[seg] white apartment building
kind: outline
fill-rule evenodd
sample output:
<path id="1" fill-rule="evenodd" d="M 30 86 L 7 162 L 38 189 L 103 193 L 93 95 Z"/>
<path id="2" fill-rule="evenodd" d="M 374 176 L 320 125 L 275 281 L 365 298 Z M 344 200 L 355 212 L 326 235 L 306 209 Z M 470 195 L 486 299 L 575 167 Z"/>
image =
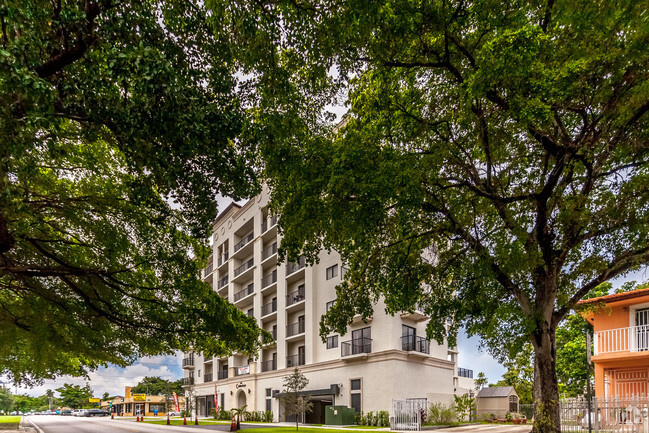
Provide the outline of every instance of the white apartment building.
<path id="1" fill-rule="evenodd" d="M 283 388 L 283 379 L 297 366 L 310 381 L 306 391 L 314 403 L 314 411 L 306 416 L 305 422 L 324 424 L 325 405 L 344 405 L 363 412 L 384 410 L 391 411 L 392 399 L 427 398 L 429 403 L 436 401 L 451 402 L 453 394 L 466 392 L 473 380 L 467 381 L 469 370 L 457 369 L 457 350 L 425 339 L 425 327 L 429 318 L 419 312 L 389 316 L 381 302 L 374 307 L 374 316 L 365 323 L 360 318 L 350 326 L 346 335 L 331 334 L 324 343 L 319 336 L 319 320 L 336 298 L 335 286 L 341 282 L 346 270 L 338 254 L 321 252 L 319 264 L 307 266 L 303 263 L 278 263 L 277 250 L 280 242 L 275 219 L 267 210 L 268 194 L 266 190 L 242 206 L 232 203 L 215 220 L 213 235 L 213 254 L 203 276 L 221 296 L 249 315 L 255 317 L 259 325 L 275 337 L 276 343 L 262 349 L 255 361 L 241 354 L 226 357 L 206 359 L 199 354 L 187 353 L 183 362 L 184 384 L 197 398 L 197 415 L 207 415 L 214 406 L 215 388 L 220 408 L 230 409 L 246 405 L 249 411 L 272 410 L 276 421 L 286 419 L 277 395 Z"/>

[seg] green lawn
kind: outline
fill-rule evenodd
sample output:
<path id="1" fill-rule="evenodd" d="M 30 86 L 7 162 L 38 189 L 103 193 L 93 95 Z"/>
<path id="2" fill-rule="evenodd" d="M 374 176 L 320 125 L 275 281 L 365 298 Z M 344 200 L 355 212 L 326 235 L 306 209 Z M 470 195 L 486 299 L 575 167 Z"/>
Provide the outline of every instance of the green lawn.
<path id="1" fill-rule="evenodd" d="M 367 426 L 358 425 L 354 426 L 348 426 L 343 428 L 350 429 L 374 429 L 387 428 L 389 427 L 377 426 Z"/>
<path id="2" fill-rule="evenodd" d="M 273 428 L 245 429 L 244 433 L 295 433 L 295 427 L 275 427 Z M 298 432 L 299 433 L 342 433 L 346 432 L 349 433 L 349 429 L 345 428 L 337 429 L 327 429 L 304 427 L 300 426 Z"/>
<path id="3" fill-rule="evenodd" d="M 21 420 L 21 416 L 0 416 L 0 430 L 16 430 L 19 428 L 19 424 Z"/>

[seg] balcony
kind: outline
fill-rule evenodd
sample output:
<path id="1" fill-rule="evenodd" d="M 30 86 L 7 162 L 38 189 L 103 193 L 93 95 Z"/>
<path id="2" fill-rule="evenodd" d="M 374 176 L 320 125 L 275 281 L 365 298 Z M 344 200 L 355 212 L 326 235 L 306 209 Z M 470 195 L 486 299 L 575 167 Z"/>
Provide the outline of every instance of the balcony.
<path id="1" fill-rule="evenodd" d="M 182 380 L 182 386 L 189 386 L 194 385 L 194 378 L 192 377 L 184 377 Z"/>
<path id="2" fill-rule="evenodd" d="M 234 251 L 235 253 L 242 248 L 247 244 L 253 240 L 254 236 L 254 231 L 251 231 L 250 233 L 246 235 L 238 242 L 234 245 Z"/>
<path id="3" fill-rule="evenodd" d="M 402 336 L 401 339 L 402 346 L 402 350 L 406 351 L 417 352 L 425 354 L 430 354 L 430 344 L 428 340 L 422 337 L 418 337 L 413 335 L 408 336 Z"/>
<path id="4" fill-rule="evenodd" d="M 347 357 L 355 355 L 361 355 L 371 353 L 372 339 L 368 338 L 359 338 L 350 340 L 341 343 L 341 357 Z"/>
<path id="5" fill-rule="evenodd" d="M 412 312 L 407 311 L 400 314 L 403 319 L 410 320 L 416 323 L 428 320 L 429 318 L 423 311 L 423 309 L 419 307 L 420 306 L 416 304 Z"/>
<path id="6" fill-rule="evenodd" d="M 244 282 L 252 277 L 251 276 L 254 264 L 254 258 L 250 258 L 234 270 L 234 277 L 232 281 L 239 283 Z"/>
<path id="7" fill-rule="evenodd" d="M 262 278 L 262 290 L 272 285 L 277 282 L 277 271 L 276 268 L 273 272 Z"/>
<path id="8" fill-rule="evenodd" d="M 298 303 L 305 300 L 305 288 L 304 286 L 300 286 L 297 291 L 295 291 L 286 295 L 286 306 L 288 307 L 290 306 Z"/>
<path id="9" fill-rule="evenodd" d="M 274 299 L 272 301 L 262 306 L 261 311 L 261 317 L 267 316 L 277 311 L 277 301 L 278 300 Z"/>
<path id="10" fill-rule="evenodd" d="M 262 372 L 271 371 L 277 370 L 277 364 L 276 360 L 270 360 L 262 362 Z"/>
<path id="11" fill-rule="evenodd" d="M 278 218 L 277 216 L 272 216 L 264 221 L 262 224 L 262 233 L 264 233 L 269 229 L 276 225 Z"/>
<path id="12" fill-rule="evenodd" d="M 228 370 L 217 371 L 217 380 L 221 380 L 229 378 L 228 377 Z"/>
<path id="13" fill-rule="evenodd" d="M 193 355 L 192 357 L 188 357 L 183 359 L 182 364 L 182 368 L 185 369 L 190 369 L 190 370 L 194 369 L 194 360 Z"/>
<path id="14" fill-rule="evenodd" d="M 304 257 L 300 257 L 297 263 L 289 262 L 287 264 L 287 270 L 286 272 L 288 277 L 300 270 L 304 268 L 306 266 L 306 262 Z"/>
<path id="15" fill-rule="evenodd" d="M 305 354 L 303 353 L 298 353 L 300 354 L 290 355 L 292 356 L 287 356 L 287 368 L 305 365 Z"/>
<path id="16" fill-rule="evenodd" d="M 214 381 L 213 380 L 213 373 L 208 373 L 204 374 L 204 381 L 205 383 Z"/>
<path id="17" fill-rule="evenodd" d="M 211 263 L 209 263 L 207 267 L 204 270 L 203 274 L 203 278 L 205 278 L 210 275 L 213 271 L 213 262 Z"/>
<path id="18" fill-rule="evenodd" d="M 235 304 L 239 301 L 251 294 L 254 293 L 254 283 L 252 283 L 242 290 L 239 291 L 234 294 L 234 302 Z"/>
<path id="19" fill-rule="evenodd" d="M 458 368 L 458 376 L 460 377 L 471 378 L 472 380 L 473 376 L 473 370 L 464 368 Z"/>
<path id="20" fill-rule="evenodd" d="M 287 338 L 299 335 L 304 333 L 305 331 L 305 322 L 303 321 L 298 321 L 298 322 L 291 324 L 287 325 L 286 328 L 286 336 Z"/>
<path id="21" fill-rule="evenodd" d="M 594 344 L 594 355 L 598 355 L 625 352 L 640 352 L 649 351 L 649 325 L 644 325 L 601 331 L 595 333 Z"/>
<path id="22" fill-rule="evenodd" d="M 222 265 L 226 263 L 229 257 L 229 253 L 227 250 L 223 255 L 218 258 L 217 267 L 221 267 Z"/>
<path id="23" fill-rule="evenodd" d="M 278 242 L 274 242 L 274 243 L 262 250 L 262 261 L 264 261 L 270 257 L 276 254 L 278 250 L 277 243 Z"/>
<path id="24" fill-rule="evenodd" d="M 227 275 L 226 275 L 218 281 L 217 286 L 217 290 L 219 290 L 228 284 L 229 280 L 229 276 Z"/>

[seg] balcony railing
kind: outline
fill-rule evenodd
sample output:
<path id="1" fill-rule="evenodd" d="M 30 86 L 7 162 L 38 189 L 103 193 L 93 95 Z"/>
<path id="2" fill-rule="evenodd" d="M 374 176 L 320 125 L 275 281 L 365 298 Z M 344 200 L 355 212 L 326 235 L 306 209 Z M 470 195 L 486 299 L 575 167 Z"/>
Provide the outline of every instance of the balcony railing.
<path id="1" fill-rule="evenodd" d="M 273 255 L 277 253 L 278 248 L 277 247 L 277 242 L 275 242 L 263 250 L 262 251 L 262 260 L 265 260 Z"/>
<path id="2" fill-rule="evenodd" d="M 264 233 L 269 229 L 273 227 L 277 222 L 278 218 L 277 216 L 273 216 L 263 221 L 262 226 L 262 233 Z"/>
<path id="3" fill-rule="evenodd" d="M 262 306 L 261 311 L 261 316 L 263 317 L 267 315 L 277 311 L 277 300 L 273 299 L 271 302 L 266 304 Z"/>
<path id="4" fill-rule="evenodd" d="M 222 256 L 218 258 L 218 266 L 220 267 L 223 263 L 227 261 L 229 257 L 229 253 L 227 250 Z"/>
<path id="5" fill-rule="evenodd" d="M 305 354 L 303 353 L 298 353 L 300 354 L 290 355 L 292 356 L 287 356 L 287 367 L 293 367 L 298 366 L 305 365 Z"/>
<path id="6" fill-rule="evenodd" d="M 194 366 L 194 358 L 192 357 L 186 357 L 188 358 L 184 358 L 182 362 L 182 367 L 185 368 L 193 368 Z"/>
<path id="7" fill-rule="evenodd" d="M 306 263 L 305 259 L 304 257 L 300 257 L 297 263 L 289 262 L 287 264 L 287 276 L 292 274 L 305 267 Z"/>
<path id="8" fill-rule="evenodd" d="M 300 321 L 295 323 L 287 325 L 286 328 L 286 336 L 289 337 L 295 336 L 305 332 L 305 323 L 304 321 Z"/>
<path id="9" fill-rule="evenodd" d="M 276 360 L 270 360 L 262 362 L 262 372 L 277 370 L 277 364 Z"/>
<path id="10" fill-rule="evenodd" d="M 305 299 L 305 290 L 304 286 L 300 286 L 297 291 L 295 291 L 286 295 L 286 303 L 287 307 L 302 301 Z"/>
<path id="11" fill-rule="evenodd" d="M 234 296 L 234 301 L 235 303 L 240 300 L 254 292 L 254 283 L 252 283 L 242 290 L 235 293 Z"/>
<path id="12" fill-rule="evenodd" d="M 184 377 L 182 380 L 182 385 L 185 386 L 190 386 L 194 384 L 194 378 L 192 377 Z"/>
<path id="13" fill-rule="evenodd" d="M 601 331 L 595 333 L 594 346 L 594 354 L 597 355 L 608 353 L 627 352 L 636 352 L 649 350 L 649 325 L 643 325 L 630 327 Z"/>
<path id="14" fill-rule="evenodd" d="M 217 288 L 220 289 L 228 284 L 229 280 L 229 276 L 227 275 L 224 276 L 224 277 L 219 280 L 217 284 Z"/>
<path id="15" fill-rule="evenodd" d="M 209 263 L 207 267 L 204 269 L 204 273 L 203 277 L 207 277 L 208 276 L 212 273 L 213 269 L 213 262 L 211 263 Z"/>
<path id="16" fill-rule="evenodd" d="M 341 343 L 341 357 L 360 354 L 365 353 L 371 353 L 372 339 L 368 338 L 359 338 L 346 341 Z"/>
<path id="17" fill-rule="evenodd" d="M 411 335 L 409 336 L 402 336 L 401 339 L 402 346 L 402 350 L 407 351 L 414 351 L 423 353 L 428 354 L 430 353 L 430 346 L 429 341 L 422 337 Z"/>
<path id="18" fill-rule="evenodd" d="M 458 368 L 458 376 L 461 377 L 469 378 L 473 378 L 473 370 L 464 368 Z"/>
<path id="19" fill-rule="evenodd" d="M 209 382 L 213 381 L 213 373 L 208 373 L 204 374 L 204 382 Z"/>
<path id="20" fill-rule="evenodd" d="M 244 272 L 254 266 L 254 258 L 251 258 L 240 266 L 235 269 L 234 272 L 234 276 L 235 278 L 240 275 Z"/>
<path id="21" fill-rule="evenodd" d="M 229 378 L 228 377 L 228 370 L 222 370 L 217 372 L 217 380 L 221 380 Z"/>
<path id="22" fill-rule="evenodd" d="M 234 252 L 238 251 L 240 249 L 253 240 L 254 236 L 254 232 L 250 232 L 250 233 L 243 237 L 239 242 L 234 245 Z"/>
<path id="23" fill-rule="evenodd" d="M 267 277 L 262 278 L 262 289 L 267 287 L 276 282 L 277 282 L 277 270 L 272 270 L 274 271 L 266 276 Z"/>

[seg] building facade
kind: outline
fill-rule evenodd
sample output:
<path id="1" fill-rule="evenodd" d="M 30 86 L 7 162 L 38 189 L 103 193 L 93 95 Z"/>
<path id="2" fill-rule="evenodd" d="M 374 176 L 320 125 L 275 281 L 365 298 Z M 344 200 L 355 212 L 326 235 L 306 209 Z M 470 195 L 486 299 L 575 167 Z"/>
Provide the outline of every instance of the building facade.
<path id="1" fill-rule="evenodd" d="M 617 398 L 646 397 L 649 391 L 649 289 L 642 289 L 580 301 L 580 305 L 594 307 L 581 314 L 594 326 L 594 336 L 592 361 L 594 365 L 595 381 L 595 393 L 598 398 Z"/>
<path id="2" fill-rule="evenodd" d="M 133 416 L 140 415 L 147 416 L 166 415 L 168 411 L 175 413 L 175 405 L 170 396 L 154 395 L 132 394 L 132 388 L 127 386 L 125 389 L 124 397 L 118 397 L 108 400 L 101 400 L 100 405 L 101 409 L 119 416 Z M 180 409 L 185 407 L 185 398 L 182 396 L 178 396 Z"/>
<path id="3" fill-rule="evenodd" d="M 458 376 L 457 350 L 425 339 L 425 328 L 429 318 L 419 312 L 391 316 L 385 313 L 385 306 L 380 303 L 375 306 L 373 317 L 365 322 L 359 318 L 349 327 L 346 335 L 331 334 L 324 343 L 319 335 L 319 320 L 336 299 L 335 287 L 343 280 L 346 269 L 337 253 L 321 252 L 319 263 L 309 267 L 303 263 L 279 263 L 276 252 L 281 240 L 277 230 L 276 219 L 267 210 L 268 194 L 266 190 L 242 206 L 233 203 L 218 216 L 213 230 L 213 255 L 202 276 L 220 296 L 228 300 L 245 313 L 256 318 L 259 325 L 274 336 L 275 343 L 263 349 L 255 360 L 241 354 L 226 357 L 206 359 L 199 354 L 186 353 L 183 362 L 185 387 L 196 398 L 198 415 L 209 415 L 216 392 L 220 408 L 230 409 L 247 405 L 247 411 L 272 411 L 276 420 L 285 420 L 281 401 L 277 398 L 283 387 L 283 379 L 297 366 L 310 381 L 306 390 L 314 403 L 314 411 L 306 417 L 305 422 L 323 423 L 325 405 L 343 405 L 363 411 L 391 410 L 392 399 L 426 398 L 430 401 L 452 402 L 453 394 L 466 392 L 465 386 L 472 384 L 464 369 L 462 377 Z"/>

